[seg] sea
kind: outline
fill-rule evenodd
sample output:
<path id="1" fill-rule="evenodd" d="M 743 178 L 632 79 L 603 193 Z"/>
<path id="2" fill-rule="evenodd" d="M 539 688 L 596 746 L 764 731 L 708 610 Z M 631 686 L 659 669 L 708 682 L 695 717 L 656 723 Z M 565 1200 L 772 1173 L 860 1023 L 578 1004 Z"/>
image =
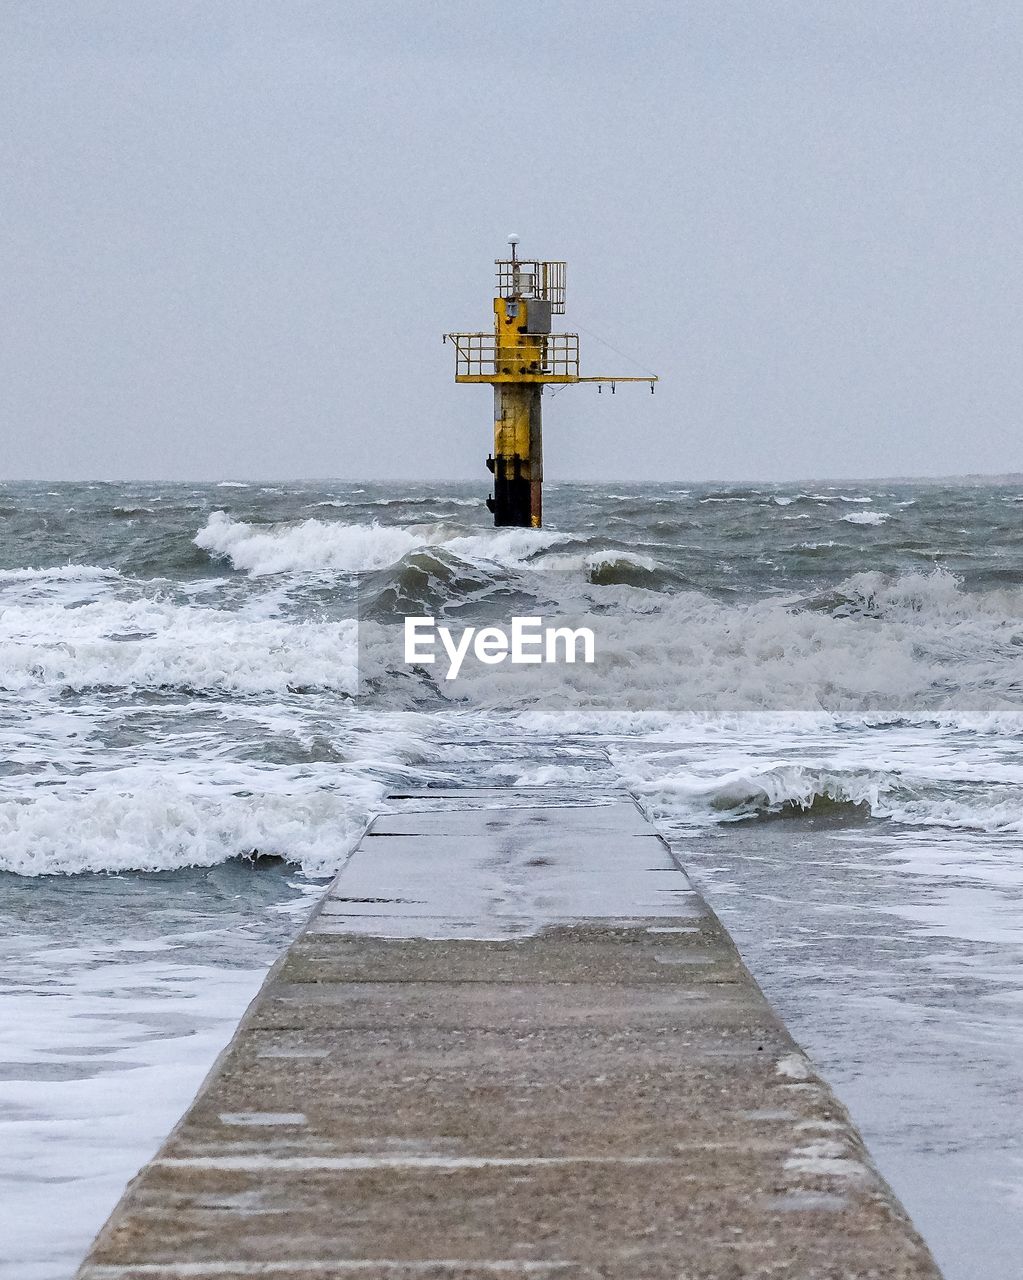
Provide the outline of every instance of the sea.
<path id="1" fill-rule="evenodd" d="M 854 1116 L 878 1165 L 916 1221 L 949 1280 L 1016 1280 L 1023 1251 L 1023 476 L 989 480 L 546 486 L 543 530 L 493 529 L 482 483 L 0 484 L 0 1278 L 67 1280 L 131 1176 L 173 1126 L 262 980 L 394 786 L 474 781 L 567 788 L 587 782 L 581 743 L 630 789 L 729 929 L 757 980 Z M 440 664 L 408 663 L 398 639 L 404 616 L 491 624 L 515 614 L 591 627 L 596 661 L 526 665 L 473 661 L 451 682 Z"/>

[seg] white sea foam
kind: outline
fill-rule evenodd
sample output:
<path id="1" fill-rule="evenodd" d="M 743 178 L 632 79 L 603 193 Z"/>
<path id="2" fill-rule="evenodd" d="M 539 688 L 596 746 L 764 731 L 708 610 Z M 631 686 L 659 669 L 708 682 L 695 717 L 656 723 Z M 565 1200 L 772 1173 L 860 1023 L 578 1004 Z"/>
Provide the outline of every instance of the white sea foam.
<path id="1" fill-rule="evenodd" d="M 68 611 L 61 602 L 19 603 L 0 611 L 0 690 L 113 688 L 152 689 L 172 688 L 254 694 L 312 688 L 353 693 L 356 683 L 355 622 L 288 621 L 156 600 L 103 599 Z"/>
<path id="2" fill-rule="evenodd" d="M 288 572 L 335 570 L 350 572 L 381 568 L 391 564 L 422 542 L 412 534 L 400 527 L 338 523 L 309 519 L 293 525 L 260 526 L 232 519 L 223 511 L 211 513 L 206 525 L 195 535 L 195 544 L 215 558 L 228 559 L 236 568 L 257 576 Z"/>
<path id="3" fill-rule="evenodd" d="M 88 581 L 117 580 L 121 576 L 115 569 L 75 564 L 68 564 L 60 566 L 44 568 L 23 568 L 0 570 L 0 587 L 7 583 L 83 582 Z"/>
<path id="4" fill-rule="evenodd" d="M 848 723 L 777 714 L 741 716 L 709 726 L 706 722 L 677 720 L 662 730 L 662 742 L 637 742 L 612 746 L 611 755 L 634 793 L 657 821 L 680 830 L 704 828 L 757 815 L 827 812 L 885 819 L 901 827 L 1010 836 L 1023 830 L 1023 771 L 1012 744 L 1000 738 L 964 743 L 960 725 L 909 724 L 886 729 L 882 754 L 872 733 L 850 734 Z M 1023 879 L 1014 851 L 1006 847 L 1004 869 L 976 863 L 976 852 L 948 854 L 944 860 L 953 870 L 970 861 L 987 882 L 1023 886 Z M 910 853 L 918 864 L 921 854 Z"/>
<path id="5" fill-rule="evenodd" d="M 467 560 L 487 562 L 513 567 L 528 563 L 535 556 L 555 546 L 568 544 L 575 540 L 572 536 L 549 530 L 539 530 L 515 528 L 505 528 L 472 535 L 446 537 L 441 541 L 433 541 L 430 545 L 442 545 L 455 554 Z"/>
<path id="6" fill-rule="evenodd" d="M 383 791 L 381 784 L 331 765 L 296 767 L 243 765 L 238 763 L 177 761 L 174 766 L 157 762 L 118 769 L 96 770 L 53 787 L 36 786 L 27 798 L 0 796 L 0 869 L 23 875 L 70 874 L 88 871 L 152 870 L 215 865 L 232 857 L 256 852 L 277 855 L 318 873 L 336 870 L 354 846 Z"/>
<path id="7" fill-rule="evenodd" d="M 779 811 L 784 807 L 807 810 L 822 798 L 842 803 L 876 806 L 883 788 L 895 784 L 893 779 L 871 771 L 843 773 L 837 770 L 815 769 L 796 764 L 779 764 L 772 767 L 749 766 L 710 777 L 678 768 L 650 778 L 632 780 L 638 794 L 656 799 L 659 804 L 682 801 L 694 806 L 741 815 L 756 811 Z"/>
<path id="8" fill-rule="evenodd" d="M 895 623 L 912 623 L 937 638 L 952 626 L 956 627 L 957 646 L 963 657 L 978 656 L 1000 635 L 1004 642 L 1015 644 L 1016 629 L 1023 620 L 1023 591 L 1015 589 L 978 593 L 964 592 L 959 577 L 942 569 L 927 573 L 910 573 L 894 576 L 872 571 L 851 575 L 835 588 L 834 597 L 844 602 L 833 609 L 836 617 L 856 613 Z"/>
<path id="9" fill-rule="evenodd" d="M 513 528 L 460 536 L 446 526 L 401 526 L 332 522 L 310 519 L 295 523 L 261 526 L 231 519 L 224 511 L 213 512 L 193 541 L 215 558 L 225 559 L 255 577 L 279 573 L 354 572 L 384 568 L 397 562 L 404 555 L 420 547 L 442 547 L 467 560 L 517 565 L 553 545 L 568 539 L 553 532 Z"/>
<path id="10" fill-rule="evenodd" d="M 546 717 L 550 728 L 559 719 L 577 731 L 632 732 L 655 725 L 657 715 L 694 714 L 712 716 L 762 711 L 789 714 L 920 716 L 1009 712 L 1023 708 L 1018 685 L 1019 643 L 1023 630 L 1023 592 L 997 592 L 984 596 L 965 593 L 952 575 L 940 572 L 891 578 L 880 574 L 858 574 L 841 584 L 818 609 L 770 599 L 744 603 L 723 602 L 692 592 L 660 597 L 626 587 L 593 587 L 578 596 L 560 621 L 593 629 L 597 656 L 594 666 L 483 667 L 468 659 L 450 694 L 476 705 Z"/>
<path id="11" fill-rule="evenodd" d="M 842 517 L 843 522 L 852 524 L 868 526 L 880 526 L 891 517 L 889 513 L 871 511 L 869 512 L 853 512 Z"/>
<path id="12" fill-rule="evenodd" d="M 124 585 L 124 580 L 115 569 L 85 565 L 69 564 L 50 568 L 23 568 L 0 571 L 0 645 L 4 629 L 3 620 L 8 610 L 21 606 L 30 609 L 44 606 L 48 602 L 66 607 L 76 607 L 82 603 L 116 595 Z"/>
<path id="13" fill-rule="evenodd" d="M 203 924 L 201 911 L 189 918 L 186 907 L 162 904 L 157 914 L 164 931 L 175 921 L 174 955 L 147 955 L 146 923 L 132 910 L 122 912 L 120 948 L 97 945 L 58 949 L 52 941 L 63 933 L 63 924 L 34 922 L 19 938 L 7 919 L 8 946 L 3 956 L 5 974 L 17 974 L 17 982 L 3 984 L 0 1050 L 5 1063 L 25 1065 L 5 1070 L 0 1089 L 0 1146 L 4 1185 L 3 1250 L 0 1271 L 5 1280 L 52 1280 L 73 1275 L 92 1238 L 123 1192 L 126 1179 L 157 1149 L 191 1099 L 263 979 L 271 950 L 234 937 L 230 962 L 224 963 L 215 924 Z"/>
<path id="14" fill-rule="evenodd" d="M 416 497 L 402 496 L 373 499 L 368 505 L 386 507 L 404 506 L 412 503 L 418 506 L 439 506 L 448 505 L 464 507 L 480 508 L 483 504 L 481 498 L 467 498 L 438 495 L 427 497 Z"/>
<path id="15" fill-rule="evenodd" d="M 644 554 L 619 550 L 608 550 L 587 555 L 584 560 L 585 568 L 592 570 L 596 570 L 617 565 L 629 566 L 651 571 L 656 570 L 657 562 L 653 557 Z"/>

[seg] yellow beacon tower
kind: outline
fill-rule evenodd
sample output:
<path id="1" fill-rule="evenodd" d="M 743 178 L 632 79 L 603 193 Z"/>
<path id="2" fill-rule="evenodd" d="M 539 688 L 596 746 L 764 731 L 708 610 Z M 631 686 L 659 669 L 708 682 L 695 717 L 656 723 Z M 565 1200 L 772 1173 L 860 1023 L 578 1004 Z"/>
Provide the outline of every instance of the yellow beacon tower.
<path id="1" fill-rule="evenodd" d="M 551 316 L 565 313 L 566 262 L 520 259 L 517 254 L 517 236 L 510 236 L 511 258 L 496 260 L 497 294 L 493 303 L 495 318 L 493 333 L 448 333 L 443 339 L 454 344 L 456 360 L 456 383 L 492 383 L 494 390 L 494 449 L 486 464 L 494 476 L 494 496 L 486 500 L 496 526 L 540 527 L 542 522 L 542 448 L 541 397 L 544 386 L 577 383 L 610 383 L 612 392 L 617 382 L 646 382 L 653 389 L 658 377 L 579 376 L 579 335 L 551 332 Z"/>

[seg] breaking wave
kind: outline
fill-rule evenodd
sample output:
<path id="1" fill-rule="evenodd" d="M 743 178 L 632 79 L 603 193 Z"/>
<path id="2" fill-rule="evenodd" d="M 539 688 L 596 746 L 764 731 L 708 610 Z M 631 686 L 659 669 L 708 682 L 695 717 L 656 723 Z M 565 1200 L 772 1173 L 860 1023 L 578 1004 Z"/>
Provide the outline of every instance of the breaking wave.
<path id="1" fill-rule="evenodd" d="M 892 779 L 872 771 L 844 773 L 795 765 L 777 765 L 767 768 L 751 766 L 708 777 L 680 768 L 660 773 L 656 772 L 657 761 L 649 775 L 635 774 L 630 778 L 631 786 L 653 812 L 661 816 L 674 815 L 686 810 L 732 820 L 769 814 L 808 813 L 824 805 L 848 807 L 873 813 L 878 809 L 882 794 L 892 786 Z"/>
<path id="2" fill-rule="evenodd" d="M 753 818 L 822 817 L 836 821 L 883 819 L 904 826 L 1008 834 L 1023 831 L 1023 783 L 999 785 L 983 793 L 950 794 L 949 782 L 907 769 L 837 768 L 824 765 L 780 764 L 765 766 L 753 764 L 708 777 L 683 766 L 666 769 L 663 755 L 630 759 L 624 754 L 620 760 L 631 787 L 654 817 L 686 826 L 704 826 Z"/>
<path id="3" fill-rule="evenodd" d="M 656 588 L 670 580 L 667 575 L 660 573 L 657 561 L 652 557 L 635 553 L 618 551 L 598 553 L 586 557 L 585 563 L 587 580 L 595 585 L 625 585 Z"/>
<path id="4" fill-rule="evenodd" d="M 1015 644 L 1015 628 L 1023 622 L 1023 591 L 1010 590 L 982 593 L 964 591 L 959 577 L 941 568 L 928 573 L 886 574 L 879 572 L 855 573 L 830 590 L 800 602 L 803 608 L 830 614 L 836 618 L 857 617 L 912 624 L 922 627 L 981 626 L 991 636 L 1005 631 L 1005 640 Z"/>
<path id="5" fill-rule="evenodd" d="M 555 544 L 568 540 L 566 535 L 523 529 L 503 529 L 484 534 L 457 534 L 445 526 L 413 527 L 372 524 L 351 524 L 310 519 L 295 523 L 262 526 L 234 520 L 223 511 L 212 512 L 205 526 L 195 536 L 194 543 L 212 557 L 230 561 L 234 568 L 256 577 L 283 573 L 354 572 L 374 571 L 394 564 L 411 551 L 425 547 L 444 547 L 464 559 L 517 565 Z"/>
<path id="6" fill-rule="evenodd" d="M 515 595 L 513 573 L 496 565 L 486 566 L 463 559 L 442 546 L 419 548 L 404 555 L 396 564 L 364 576 L 360 585 L 360 616 L 386 622 L 400 615 L 415 616 L 437 616 L 454 611 L 469 601 L 479 608 L 484 600 Z"/>
<path id="7" fill-rule="evenodd" d="M 313 873 L 336 871 L 358 840 L 384 788 L 379 784 L 330 769 L 303 774 L 277 766 L 261 770 L 250 767 L 242 784 L 235 765 L 228 774 L 205 763 L 201 769 L 170 771 L 152 766 L 93 774 L 50 791 L 36 791 L 30 803 L 15 799 L 0 799 L 0 871 L 33 875 L 211 866 L 241 855 L 276 855 Z"/>
<path id="8" fill-rule="evenodd" d="M 259 618 L 217 609 L 148 600 L 98 600 L 68 611 L 61 602 L 7 607 L 0 615 L 0 691 L 46 690 L 79 691 L 90 689 L 179 690 L 249 695 L 315 690 L 353 692 L 356 684 L 355 623 Z"/>
<path id="9" fill-rule="evenodd" d="M 380 568 L 393 563 L 420 542 L 413 534 L 400 527 L 343 524 L 310 519 L 295 525 L 260 526 L 232 519 L 223 511 L 211 513 L 207 523 L 195 536 L 195 544 L 213 557 L 230 561 L 234 568 L 256 577 L 282 573 L 329 571 L 353 572 Z"/>

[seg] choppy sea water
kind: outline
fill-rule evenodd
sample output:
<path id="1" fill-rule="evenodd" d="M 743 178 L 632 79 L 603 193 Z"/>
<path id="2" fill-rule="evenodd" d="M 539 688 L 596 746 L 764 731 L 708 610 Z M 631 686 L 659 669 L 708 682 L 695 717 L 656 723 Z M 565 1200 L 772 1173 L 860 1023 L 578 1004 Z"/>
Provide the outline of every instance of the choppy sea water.
<path id="1" fill-rule="evenodd" d="M 757 978 L 854 1112 L 876 1156 L 951 1278 L 1016 1276 L 1023 1235 L 1023 481 L 984 485 L 886 483 L 761 486 L 547 486 L 545 530 L 492 530 L 477 485 L 0 485 L 0 1197 L 17 1210 L 0 1230 L 0 1277 L 65 1280 L 127 1180 L 174 1121 L 325 878 L 342 864 L 390 784 L 456 780 L 479 765 L 470 743 L 518 744 L 491 757 L 494 781 L 572 784 L 572 766 L 530 762 L 529 740 L 581 735 L 604 748 L 735 935 Z M 511 613 L 557 614 L 593 626 L 601 659 L 592 669 L 469 665 L 458 681 L 395 661 L 394 622 L 402 613 L 496 620 Z"/>

